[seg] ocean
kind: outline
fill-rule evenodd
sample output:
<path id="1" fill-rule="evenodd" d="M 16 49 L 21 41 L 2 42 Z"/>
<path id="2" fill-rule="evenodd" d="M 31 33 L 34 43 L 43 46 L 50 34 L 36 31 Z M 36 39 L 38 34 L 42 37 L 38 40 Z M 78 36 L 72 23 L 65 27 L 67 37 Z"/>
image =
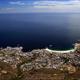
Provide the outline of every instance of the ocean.
<path id="1" fill-rule="evenodd" d="M 9 46 L 14 47 L 19 46 L 23 46 L 24 50 L 25 51 L 29 51 L 35 49 L 40 49 L 48 47 L 48 48 L 52 49 L 63 50 L 73 48 L 74 46 L 73 44 L 78 40 L 80 40 L 80 13 L 21 13 L 9 14 L 5 13 L 7 14 L 0 14 L 0 47 L 5 47 Z"/>

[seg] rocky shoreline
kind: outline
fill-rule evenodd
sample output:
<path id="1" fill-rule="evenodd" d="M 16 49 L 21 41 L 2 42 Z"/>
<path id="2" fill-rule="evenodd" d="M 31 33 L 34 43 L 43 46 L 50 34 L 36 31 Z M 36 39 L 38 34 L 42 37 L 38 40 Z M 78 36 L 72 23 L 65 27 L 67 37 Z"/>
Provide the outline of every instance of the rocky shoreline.
<path id="1" fill-rule="evenodd" d="M 53 73 L 54 72 L 53 74 L 55 74 L 53 78 L 57 75 L 56 72 L 59 71 L 64 74 L 65 77 L 65 73 L 67 73 L 71 75 L 71 74 L 75 74 L 76 72 L 80 70 L 80 44 L 78 43 L 76 43 L 74 47 L 74 51 L 70 51 L 67 53 L 64 52 L 63 54 L 58 52 L 59 53 L 52 51 L 52 52 L 45 49 L 32 50 L 31 52 L 24 52 L 22 51 L 22 47 L 17 47 L 11 48 L 13 47 L 9 47 L 2 49 L 0 49 L 0 80 L 40 80 L 41 79 L 28 79 L 30 78 L 30 76 L 29 72 L 33 72 L 34 75 L 35 71 L 40 70 L 44 71 L 46 69 L 47 70 L 51 70 L 52 68 Z M 59 79 L 56 78 L 55 80 L 63 80 L 66 79 L 62 77 Z M 41 80 L 48 80 L 46 79 L 42 79 Z M 53 70 L 58 70 L 55 72 Z M 49 80 L 53 80 L 55 79 L 49 79 Z M 72 79 L 68 79 L 66 80 L 70 80 Z M 46 73 L 44 75 L 48 72 L 45 71 Z M 80 73 L 80 72 L 78 73 L 79 75 Z M 52 75 L 51 73 L 49 72 Z M 41 76 L 41 73 L 40 74 Z M 59 74 L 60 76 L 60 73 Z"/>

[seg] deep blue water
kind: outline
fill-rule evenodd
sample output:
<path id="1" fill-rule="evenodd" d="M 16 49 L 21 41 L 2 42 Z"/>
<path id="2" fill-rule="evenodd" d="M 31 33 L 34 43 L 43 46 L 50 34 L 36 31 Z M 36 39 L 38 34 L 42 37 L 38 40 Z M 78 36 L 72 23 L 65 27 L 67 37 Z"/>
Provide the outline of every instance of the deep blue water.
<path id="1" fill-rule="evenodd" d="M 16 46 L 19 45 L 24 47 L 24 49 L 29 50 L 35 49 L 48 47 L 56 49 L 68 49 L 73 47 L 73 43 L 76 43 L 74 42 L 80 39 L 80 14 L 72 13 L 27 13 L 25 14 L 0 14 L 0 47 L 12 46 Z M 53 46 L 48 46 L 51 45 Z"/>

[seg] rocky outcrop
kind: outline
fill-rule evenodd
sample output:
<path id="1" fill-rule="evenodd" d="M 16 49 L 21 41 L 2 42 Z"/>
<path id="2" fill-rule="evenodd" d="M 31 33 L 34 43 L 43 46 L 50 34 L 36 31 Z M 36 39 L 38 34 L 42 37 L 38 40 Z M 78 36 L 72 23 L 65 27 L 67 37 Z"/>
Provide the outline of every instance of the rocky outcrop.
<path id="1" fill-rule="evenodd" d="M 75 48 L 74 53 L 73 51 L 66 53 L 61 53 L 51 52 L 45 49 L 42 49 L 34 50 L 30 52 L 24 52 L 22 51 L 22 47 L 18 47 L 14 48 L 8 47 L 4 49 L 1 49 L 0 52 L 0 62 L 7 63 L 5 64 L 11 65 L 9 66 L 13 69 L 12 70 L 17 71 L 15 72 L 17 75 L 17 76 L 21 76 L 21 77 L 18 78 L 21 78 L 23 76 L 20 75 L 24 72 L 27 72 L 32 70 L 47 69 L 54 69 L 62 71 L 66 71 L 70 74 L 72 74 L 76 72 L 78 67 L 80 67 L 80 57 L 79 50 L 76 49 L 80 49 L 79 48 L 79 43 L 78 46 L 75 47 L 78 47 L 78 48 Z M 1 71 L 0 75 L 3 74 L 7 74 L 7 71 L 5 70 L 1 70 Z M 1 65 L 0 68 L 1 69 Z"/>
<path id="2" fill-rule="evenodd" d="M 0 52 L 0 61 L 10 64 L 13 68 L 17 68 L 17 65 L 20 64 L 20 69 L 24 70 L 22 71 L 27 70 L 28 71 L 34 68 L 36 69 L 47 68 L 51 68 L 58 69 L 63 65 L 68 63 L 69 64 L 80 65 L 80 55 L 78 55 L 74 52 L 66 53 L 60 54 L 62 53 L 53 53 L 52 51 L 52 53 L 48 51 L 45 49 L 34 50 L 30 52 L 22 52 L 21 46 L 20 48 L 15 48 L 7 47 L 9 48 L 2 49 Z"/>

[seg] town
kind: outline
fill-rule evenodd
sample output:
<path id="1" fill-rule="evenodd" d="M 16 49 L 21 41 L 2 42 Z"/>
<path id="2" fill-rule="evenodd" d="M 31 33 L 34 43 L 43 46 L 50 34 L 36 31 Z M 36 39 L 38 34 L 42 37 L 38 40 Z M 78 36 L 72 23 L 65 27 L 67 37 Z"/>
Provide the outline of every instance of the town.
<path id="1" fill-rule="evenodd" d="M 51 50 L 47 48 L 48 49 L 41 49 L 33 50 L 30 52 L 24 52 L 22 51 L 23 47 L 10 47 L 4 48 L 2 49 L 1 47 L 0 52 L 0 80 L 75 80 L 73 79 L 80 80 L 80 76 L 79 77 L 78 75 L 80 75 L 80 47 L 80 43 L 75 43 L 74 48 L 74 49 L 66 51 L 59 51 Z M 46 73 L 49 71 L 46 72 L 46 70 L 52 71 L 48 73 L 51 74 L 51 73 L 55 75 L 54 76 L 52 79 L 50 78 L 46 79 L 47 77 L 48 76 L 43 76 L 43 78 L 41 74 L 46 75 L 42 73 L 36 75 L 34 79 L 33 78 L 29 73 L 32 72 L 31 74 L 35 75 L 35 71 L 39 72 L 36 70 L 42 70 L 41 72 L 45 70 L 45 74 Z M 71 77 L 70 79 L 66 79 L 66 75 L 68 76 L 69 75 L 75 74 L 76 76 L 76 72 L 77 73 L 77 77 Z M 57 71 L 61 72 L 61 74 L 56 73 Z M 40 79 L 36 76 L 41 76 Z M 59 75 L 57 76 L 60 76 L 55 78 L 55 76 Z M 66 72 L 67 74 L 65 74 Z"/>

